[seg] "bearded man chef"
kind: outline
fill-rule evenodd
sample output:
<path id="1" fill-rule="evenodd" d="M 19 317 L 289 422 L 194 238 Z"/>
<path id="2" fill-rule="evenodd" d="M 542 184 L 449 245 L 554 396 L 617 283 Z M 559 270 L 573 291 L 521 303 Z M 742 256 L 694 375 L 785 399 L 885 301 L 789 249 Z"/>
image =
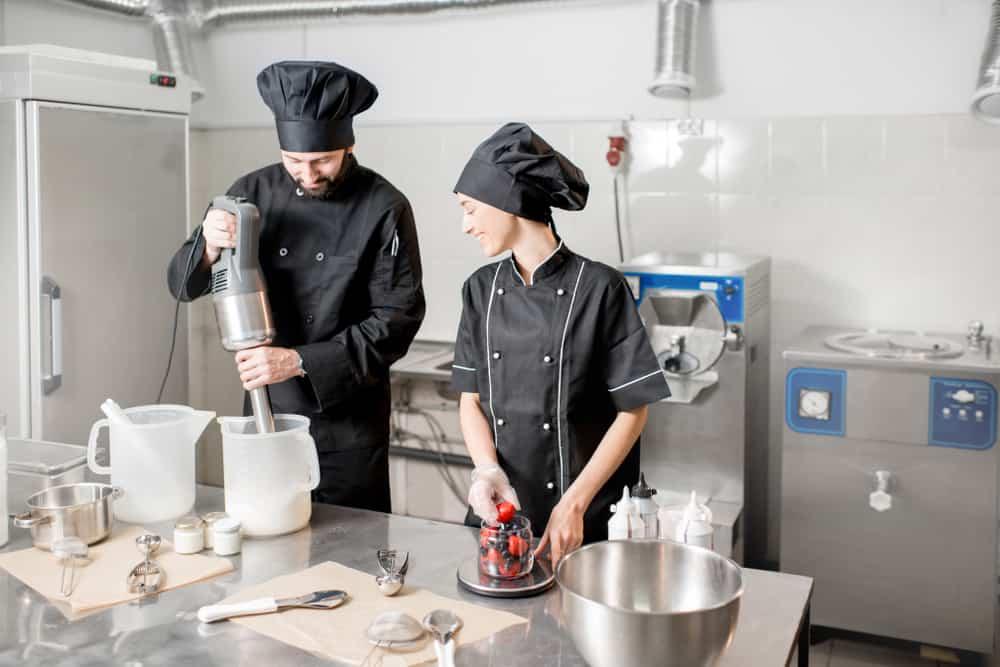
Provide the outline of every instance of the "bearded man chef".
<path id="1" fill-rule="evenodd" d="M 240 177 L 226 193 L 248 199 L 261 213 L 260 262 L 265 277 L 277 333 L 272 346 L 237 352 L 236 363 L 245 390 L 267 385 L 274 412 L 309 416 L 319 455 L 322 482 L 313 494 L 316 501 L 390 512 L 388 457 L 390 405 L 389 366 L 406 353 L 423 319 L 425 308 L 418 242 L 412 210 L 406 197 L 382 176 L 360 165 L 354 155 L 353 117 L 369 108 L 379 95 L 376 87 L 360 74 L 335 63 L 286 61 L 267 66 L 257 77 L 258 90 L 275 117 L 281 161 Z M 223 249 L 235 246 L 235 216 L 220 210 L 208 210 L 200 229 L 176 252 L 168 270 L 168 283 L 175 296 L 188 301 L 208 293 L 211 268 Z M 186 272 L 191 249 L 199 260 Z"/>

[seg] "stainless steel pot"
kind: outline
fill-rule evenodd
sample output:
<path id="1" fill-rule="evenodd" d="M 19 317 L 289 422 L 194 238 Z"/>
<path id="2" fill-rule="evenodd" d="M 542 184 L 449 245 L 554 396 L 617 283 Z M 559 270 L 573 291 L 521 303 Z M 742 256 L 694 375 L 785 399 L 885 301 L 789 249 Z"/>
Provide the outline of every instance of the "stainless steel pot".
<path id="1" fill-rule="evenodd" d="M 707 667 L 715 664 L 730 644 L 737 624 L 743 588 L 740 567 L 733 562 L 707 549 L 663 540 L 646 539 L 595 543 L 571 553 L 561 561 L 555 576 L 561 591 L 563 621 L 581 654 L 591 667 L 622 667 L 656 665 L 660 667 Z"/>
<path id="2" fill-rule="evenodd" d="M 121 488 L 105 484 L 87 483 L 78 483 L 50 487 L 32 495 L 25 501 L 30 511 L 14 516 L 14 525 L 23 528 L 30 528 L 34 547 L 48 550 L 54 540 L 68 536 L 76 536 L 88 545 L 99 542 L 110 535 L 113 524 L 113 500 L 124 495 Z"/>

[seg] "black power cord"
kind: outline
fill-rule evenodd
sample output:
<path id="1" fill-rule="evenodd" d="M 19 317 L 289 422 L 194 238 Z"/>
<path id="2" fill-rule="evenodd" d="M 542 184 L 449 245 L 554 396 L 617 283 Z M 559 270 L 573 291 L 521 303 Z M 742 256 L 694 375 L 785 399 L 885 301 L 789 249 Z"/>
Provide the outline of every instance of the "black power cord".
<path id="1" fill-rule="evenodd" d="M 182 282 L 178 287 L 176 294 L 175 309 L 173 320 L 171 342 L 166 369 L 157 395 L 156 404 L 160 404 L 170 372 L 176 345 L 176 338 L 179 319 L 179 312 L 182 293 L 186 291 L 187 287 L 187 282 L 191 270 L 195 252 L 198 246 L 198 237 L 201 235 L 202 225 L 199 224 L 193 236 L 192 245 L 186 262 L 184 271 L 181 277 Z"/>

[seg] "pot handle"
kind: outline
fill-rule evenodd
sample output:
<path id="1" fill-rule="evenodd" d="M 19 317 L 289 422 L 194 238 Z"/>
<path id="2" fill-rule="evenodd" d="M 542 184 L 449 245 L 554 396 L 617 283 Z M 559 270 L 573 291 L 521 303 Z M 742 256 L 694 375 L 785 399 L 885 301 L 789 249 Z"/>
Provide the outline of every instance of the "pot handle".
<path id="1" fill-rule="evenodd" d="M 13 516 L 13 524 L 18 527 L 23 528 L 32 528 L 50 522 L 52 519 L 51 515 L 37 517 L 32 515 L 30 511 Z"/>
<path id="2" fill-rule="evenodd" d="M 311 491 L 317 488 L 320 482 L 320 471 L 318 459 L 318 455 L 314 439 L 307 433 L 297 433 L 296 437 L 303 447 L 309 469 L 309 475 L 307 485 L 307 490 Z"/>
<path id="3" fill-rule="evenodd" d="M 103 475 L 111 475 L 111 467 L 99 465 L 96 458 L 97 450 L 97 440 L 101 429 L 109 425 L 108 419 L 101 419 L 94 423 L 90 431 L 87 449 L 87 455 L 88 467 L 93 473 Z"/>

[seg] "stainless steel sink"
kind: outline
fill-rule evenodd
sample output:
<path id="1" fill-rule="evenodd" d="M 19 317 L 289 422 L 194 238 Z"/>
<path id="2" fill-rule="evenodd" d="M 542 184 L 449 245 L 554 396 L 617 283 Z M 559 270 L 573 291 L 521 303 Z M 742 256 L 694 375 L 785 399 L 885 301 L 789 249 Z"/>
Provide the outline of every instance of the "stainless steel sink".
<path id="1" fill-rule="evenodd" d="M 391 367 L 391 372 L 394 377 L 400 379 L 414 379 L 433 380 L 437 382 L 446 382 L 450 380 L 454 353 L 454 345 L 444 343 L 417 341 L 412 345 L 408 354 Z"/>

